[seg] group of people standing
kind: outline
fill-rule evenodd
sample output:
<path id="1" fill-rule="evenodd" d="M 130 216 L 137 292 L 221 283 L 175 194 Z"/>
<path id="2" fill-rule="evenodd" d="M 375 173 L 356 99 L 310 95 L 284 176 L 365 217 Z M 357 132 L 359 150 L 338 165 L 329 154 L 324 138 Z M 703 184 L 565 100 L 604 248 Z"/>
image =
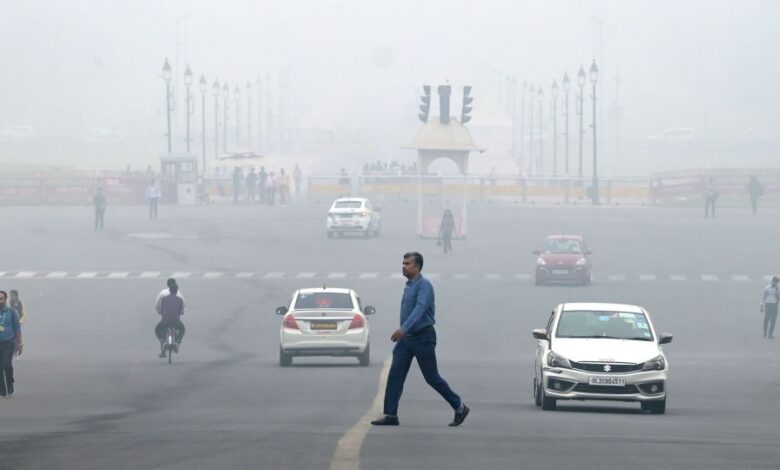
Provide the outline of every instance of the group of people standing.
<path id="1" fill-rule="evenodd" d="M 278 197 L 279 202 L 282 206 L 290 201 L 291 181 L 290 175 L 281 168 L 277 174 L 273 171 L 266 171 L 265 167 L 261 166 L 259 171 L 255 171 L 253 166 L 245 176 L 242 168 L 236 167 L 233 172 L 233 203 L 238 205 L 243 198 L 247 202 L 252 203 L 259 202 L 260 204 L 275 205 Z M 299 166 L 295 165 L 292 177 L 296 195 L 300 194 L 302 181 L 302 172 Z"/>
<path id="2" fill-rule="evenodd" d="M 21 325 L 26 321 L 26 312 L 24 306 L 19 297 L 18 291 L 12 289 L 10 293 L 0 290 L 0 397 L 7 397 L 15 394 L 13 360 L 14 355 L 21 356 L 23 349 L 22 332 Z"/>

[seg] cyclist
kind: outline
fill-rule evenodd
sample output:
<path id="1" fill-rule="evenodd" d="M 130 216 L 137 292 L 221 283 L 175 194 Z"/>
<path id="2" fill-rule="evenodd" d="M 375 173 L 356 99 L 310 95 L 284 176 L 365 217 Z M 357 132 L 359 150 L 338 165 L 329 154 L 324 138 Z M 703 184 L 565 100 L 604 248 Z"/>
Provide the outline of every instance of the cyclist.
<path id="1" fill-rule="evenodd" d="M 166 331 L 170 327 L 176 328 L 175 349 L 177 351 L 185 333 L 185 326 L 181 321 L 181 317 L 184 313 L 184 299 L 179 295 L 178 286 L 175 281 L 169 280 L 168 295 L 164 295 L 159 301 L 157 311 L 161 315 L 161 319 L 155 328 L 155 334 L 161 344 L 161 348 L 160 357 L 165 357 L 165 352 L 163 349 Z"/>

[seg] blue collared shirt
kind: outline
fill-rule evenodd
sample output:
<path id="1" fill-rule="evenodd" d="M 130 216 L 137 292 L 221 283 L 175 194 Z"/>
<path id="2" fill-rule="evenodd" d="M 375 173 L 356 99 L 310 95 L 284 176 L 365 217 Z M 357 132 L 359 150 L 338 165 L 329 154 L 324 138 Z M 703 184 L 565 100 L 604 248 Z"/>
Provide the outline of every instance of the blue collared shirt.
<path id="1" fill-rule="evenodd" d="M 435 311 L 434 292 L 432 284 L 420 274 L 416 279 L 407 281 L 402 297 L 400 314 L 401 330 L 405 333 L 415 332 L 421 329 L 435 324 Z"/>
<path id="2" fill-rule="evenodd" d="M 6 307 L 0 310 L 0 341 L 4 342 L 15 339 L 21 332 L 21 328 L 18 315 L 15 310 Z"/>

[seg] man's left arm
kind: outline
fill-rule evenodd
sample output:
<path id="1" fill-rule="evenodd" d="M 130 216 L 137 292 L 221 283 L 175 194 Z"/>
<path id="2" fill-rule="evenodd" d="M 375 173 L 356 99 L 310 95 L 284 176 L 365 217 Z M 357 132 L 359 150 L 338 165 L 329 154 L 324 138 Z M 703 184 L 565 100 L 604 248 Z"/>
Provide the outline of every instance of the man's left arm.
<path id="1" fill-rule="evenodd" d="M 415 329 L 414 327 L 418 324 L 431 305 L 433 297 L 433 289 L 430 283 L 425 282 L 420 285 L 417 295 L 415 306 L 412 312 L 407 319 L 400 327 L 404 334 Z"/>
<path id="2" fill-rule="evenodd" d="M 19 320 L 18 314 L 14 313 L 12 321 L 14 329 L 16 333 L 16 351 L 15 351 L 17 355 L 21 355 L 23 350 L 23 343 L 21 326 Z"/>

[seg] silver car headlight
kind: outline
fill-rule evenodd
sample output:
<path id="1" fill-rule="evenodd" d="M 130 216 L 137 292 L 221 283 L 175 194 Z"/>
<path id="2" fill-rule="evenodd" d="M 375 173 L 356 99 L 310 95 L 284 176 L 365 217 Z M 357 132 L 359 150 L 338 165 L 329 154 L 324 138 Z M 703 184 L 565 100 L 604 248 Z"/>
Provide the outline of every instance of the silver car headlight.
<path id="1" fill-rule="evenodd" d="M 582 257 L 576 261 L 576 265 L 581 266 L 585 265 L 587 261 L 586 258 Z"/>
<path id="2" fill-rule="evenodd" d="M 551 351 L 547 354 L 547 360 L 548 366 L 552 367 L 561 368 L 565 368 L 570 369 L 571 367 L 569 360 Z"/>
<path id="3" fill-rule="evenodd" d="M 660 355 L 650 360 L 645 362 L 642 371 L 664 370 L 666 366 L 664 356 Z"/>
<path id="4" fill-rule="evenodd" d="M 546 261 L 541 257 L 538 257 L 536 261 L 537 265 L 543 266 L 546 265 Z"/>

